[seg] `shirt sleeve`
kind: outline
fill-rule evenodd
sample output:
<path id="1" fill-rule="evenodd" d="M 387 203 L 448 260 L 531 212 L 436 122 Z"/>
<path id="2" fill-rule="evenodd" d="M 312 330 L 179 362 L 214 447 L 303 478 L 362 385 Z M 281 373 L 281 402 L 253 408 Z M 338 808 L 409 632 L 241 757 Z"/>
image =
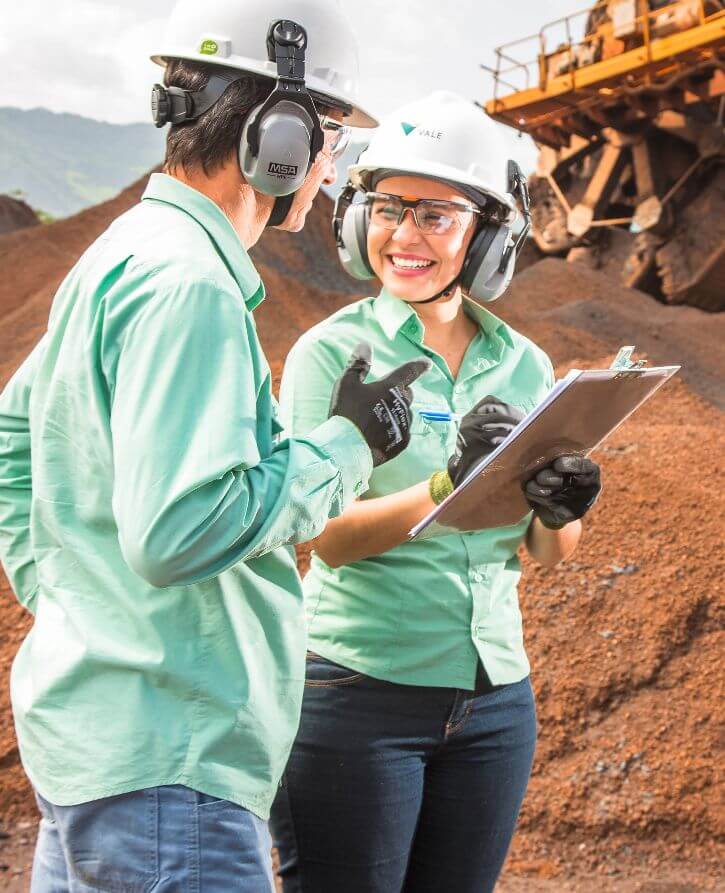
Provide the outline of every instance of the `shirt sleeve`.
<path id="1" fill-rule="evenodd" d="M 264 389 L 257 390 L 259 356 L 253 322 L 238 296 L 224 291 L 216 283 L 204 280 L 181 284 L 151 298 L 126 328 L 110 388 L 112 396 L 111 427 L 114 457 L 113 508 L 124 558 L 133 570 L 156 586 L 186 585 L 214 577 L 237 562 L 258 556 L 285 544 L 305 541 L 319 535 L 329 517 L 339 514 L 366 485 L 372 468 L 371 454 L 358 430 L 344 419 L 331 418 L 304 439 L 286 439 L 266 449 L 258 443 L 258 416 L 269 417 L 270 408 L 258 406 L 260 400 L 271 400 Z"/>
<path id="2" fill-rule="evenodd" d="M 30 524 L 32 495 L 31 444 L 29 417 L 30 396 L 38 364 L 44 350 L 44 343 L 42 339 L 10 381 L 0 396 L 0 558 L 12 588 L 21 604 L 33 614 L 38 591 L 37 570 L 31 543 Z"/>

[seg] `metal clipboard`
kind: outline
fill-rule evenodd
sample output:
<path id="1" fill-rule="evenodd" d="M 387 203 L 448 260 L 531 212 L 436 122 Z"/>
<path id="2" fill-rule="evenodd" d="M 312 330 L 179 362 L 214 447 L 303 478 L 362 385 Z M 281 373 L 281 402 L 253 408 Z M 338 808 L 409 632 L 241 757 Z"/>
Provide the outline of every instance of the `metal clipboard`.
<path id="1" fill-rule="evenodd" d="M 521 488 L 538 470 L 559 456 L 569 454 L 587 456 L 679 370 L 681 366 L 643 367 L 622 364 L 606 370 L 573 370 L 553 388 L 544 400 L 528 414 L 503 443 L 479 463 L 459 487 L 410 531 L 409 538 L 423 538 L 511 525 L 521 521 L 530 511 Z"/>

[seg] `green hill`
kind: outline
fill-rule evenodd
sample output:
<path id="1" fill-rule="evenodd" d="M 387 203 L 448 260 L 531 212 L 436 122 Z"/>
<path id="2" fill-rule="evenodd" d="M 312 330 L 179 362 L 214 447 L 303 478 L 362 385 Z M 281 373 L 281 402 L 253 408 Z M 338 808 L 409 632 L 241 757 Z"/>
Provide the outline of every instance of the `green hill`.
<path id="1" fill-rule="evenodd" d="M 13 193 L 20 189 L 29 205 L 61 218 L 113 196 L 163 159 L 164 135 L 150 124 L 110 124 L 71 114 L 57 114 L 41 108 L 28 110 L 0 106 L 0 193 Z"/>

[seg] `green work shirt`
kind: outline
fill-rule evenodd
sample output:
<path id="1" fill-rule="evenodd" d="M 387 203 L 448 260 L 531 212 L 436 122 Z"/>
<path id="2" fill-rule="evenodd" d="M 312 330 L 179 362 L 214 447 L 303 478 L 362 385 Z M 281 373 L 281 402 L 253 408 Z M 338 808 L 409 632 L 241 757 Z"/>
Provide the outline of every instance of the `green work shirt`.
<path id="1" fill-rule="evenodd" d="M 304 587 L 311 649 L 327 658 L 373 677 L 404 684 L 473 688 L 479 656 L 494 684 L 516 682 L 529 674 L 517 594 L 520 567 L 516 552 L 530 523 L 530 515 L 516 525 L 405 543 L 389 551 L 333 570 L 315 554 Z M 456 380 L 441 357 L 423 343 L 424 326 L 410 305 L 383 290 L 377 298 L 363 300 L 346 307 L 302 336 L 288 357 L 281 388 L 281 417 L 291 436 L 301 436 L 315 428 L 324 417 L 332 388 L 353 347 L 363 339 L 373 346 L 372 376 L 381 377 L 401 363 L 427 355 L 433 364 L 412 386 L 414 396 L 411 444 L 401 455 L 374 470 L 365 498 L 381 497 L 415 485 L 444 467 L 455 446 L 455 424 L 423 421 L 418 411 L 428 409 L 465 413 L 484 397 L 491 394 L 528 412 L 553 386 L 553 367 L 544 352 L 485 309 L 466 299 L 465 310 L 480 328 L 468 348 Z"/>
<path id="2" fill-rule="evenodd" d="M 227 217 L 210 199 L 167 175 L 153 175 L 141 203 L 122 216 L 89 248 L 61 286 L 54 300 L 46 335 L 0 396 L 0 554 L 16 595 L 36 617 L 14 663 L 10 688 L 23 763 L 34 786 L 50 801 L 64 806 L 152 786 L 179 783 L 239 804 L 266 818 L 297 727 L 304 673 L 305 634 L 301 587 L 291 543 L 310 539 L 366 487 L 373 462 L 358 428 L 342 418 L 324 419 L 301 439 L 280 441 L 269 368 L 258 339 L 251 311 L 265 296 L 261 281 Z"/>

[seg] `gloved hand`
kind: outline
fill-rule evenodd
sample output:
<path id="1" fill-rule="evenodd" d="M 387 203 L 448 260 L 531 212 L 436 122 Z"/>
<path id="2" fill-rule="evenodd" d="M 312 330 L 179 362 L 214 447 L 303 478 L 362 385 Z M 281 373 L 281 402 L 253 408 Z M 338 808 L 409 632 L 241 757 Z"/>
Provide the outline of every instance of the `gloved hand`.
<path id="1" fill-rule="evenodd" d="M 501 443 L 524 417 L 524 413 L 516 407 L 504 403 L 489 395 L 478 402 L 461 420 L 457 436 L 455 450 L 449 459 L 446 471 L 440 471 L 433 474 L 429 482 L 429 492 L 434 502 L 439 505 L 467 476 L 473 466 L 490 453 Z"/>
<path id="2" fill-rule="evenodd" d="M 430 360 L 423 359 L 411 361 L 398 367 L 382 379 L 365 384 L 364 380 L 370 371 L 372 352 L 370 345 L 362 343 L 355 348 L 346 368 L 336 383 L 332 393 L 329 416 L 338 415 L 347 418 L 359 428 L 371 451 L 375 467 L 393 458 L 403 451 L 409 443 L 411 416 L 410 408 L 413 397 L 410 386 L 421 374 L 430 368 Z"/>
<path id="3" fill-rule="evenodd" d="M 503 441 L 524 417 L 524 413 L 516 407 L 504 403 L 492 396 L 487 396 L 480 401 L 462 418 L 457 435 L 455 451 L 448 461 L 448 473 L 454 488 L 463 481 L 473 466 L 490 453 Z"/>
<path id="4" fill-rule="evenodd" d="M 538 471 L 536 475 L 524 485 L 524 494 L 529 504 L 543 524 L 549 529 L 560 529 L 568 523 L 584 516 L 595 502 L 601 490 L 600 467 L 590 459 L 574 455 L 560 457 Z"/>

